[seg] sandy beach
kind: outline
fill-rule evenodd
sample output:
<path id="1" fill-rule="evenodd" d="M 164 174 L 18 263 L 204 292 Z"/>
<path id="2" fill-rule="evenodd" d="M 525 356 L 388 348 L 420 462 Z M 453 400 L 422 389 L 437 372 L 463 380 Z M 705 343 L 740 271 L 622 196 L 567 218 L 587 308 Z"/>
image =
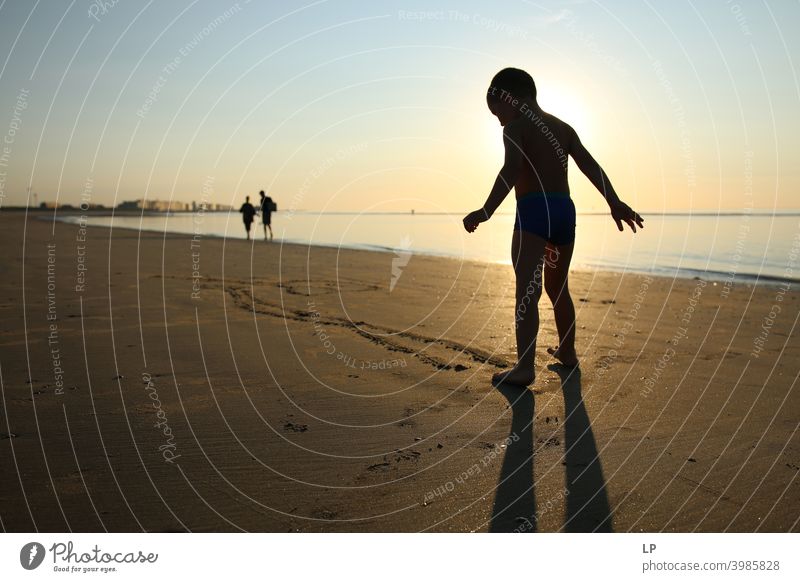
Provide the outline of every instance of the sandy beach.
<path id="1" fill-rule="evenodd" d="M 492 388 L 490 375 L 515 361 L 513 275 L 511 267 L 435 257 L 172 235 L 48 222 L 33 214 L 1 213 L 0 374 L 3 407 L 0 422 L 0 520 L 4 531 L 265 531 L 270 532 L 671 531 L 787 532 L 800 530 L 800 483 L 798 294 L 796 287 L 653 277 L 630 273 L 576 271 L 570 281 L 578 315 L 579 371 L 556 366 L 543 350 L 557 340 L 549 299 L 543 298 L 536 381 L 531 390 Z"/>

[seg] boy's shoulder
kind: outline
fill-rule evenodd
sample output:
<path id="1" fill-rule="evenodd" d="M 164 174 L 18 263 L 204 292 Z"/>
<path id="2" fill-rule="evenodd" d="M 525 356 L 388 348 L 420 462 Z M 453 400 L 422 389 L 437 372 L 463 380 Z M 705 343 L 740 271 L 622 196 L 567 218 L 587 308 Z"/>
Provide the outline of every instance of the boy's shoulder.
<path id="1" fill-rule="evenodd" d="M 532 130 L 532 126 L 543 132 L 550 130 L 554 130 L 570 139 L 577 135 L 572 126 L 560 118 L 552 114 L 542 111 L 542 115 L 532 119 L 524 116 L 511 120 L 504 126 L 503 131 L 504 135 L 508 137 L 513 137 Z"/>
<path id="2" fill-rule="evenodd" d="M 545 113 L 545 122 L 549 125 L 551 129 L 555 129 L 559 130 L 561 136 L 566 139 L 567 142 L 572 142 L 577 137 L 577 133 L 571 125 L 562 119 L 550 113 Z"/>
<path id="3" fill-rule="evenodd" d="M 565 121 L 559 117 L 551 113 L 545 112 L 545 118 L 551 125 L 555 125 L 565 130 L 570 133 L 574 132 L 573 128 Z"/>

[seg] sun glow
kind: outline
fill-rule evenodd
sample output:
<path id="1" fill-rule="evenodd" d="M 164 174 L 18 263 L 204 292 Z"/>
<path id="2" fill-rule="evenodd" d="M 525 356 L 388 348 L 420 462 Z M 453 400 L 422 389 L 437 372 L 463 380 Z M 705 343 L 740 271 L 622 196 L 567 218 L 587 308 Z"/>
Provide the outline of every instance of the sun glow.
<path id="1" fill-rule="evenodd" d="M 591 126 L 590 116 L 586 112 L 586 107 L 576 92 L 557 85 L 549 85 L 539 90 L 538 101 L 543 110 L 558 117 L 570 125 L 582 136 L 590 134 Z"/>
<path id="2" fill-rule="evenodd" d="M 582 138 L 590 138 L 592 125 L 591 117 L 587 112 L 585 105 L 577 93 L 557 85 L 552 85 L 539 90 L 538 101 L 543 110 L 558 117 L 573 127 Z M 490 113 L 487 108 L 483 125 L 486 150 L 493 167 L 497 163 L 502 164 L 504 149 L 502 138 L 502 128 L 495 116 Z"/>
<path id="3" fill-rule="evenodd" d="M 493 166 L 497 165 L 498 170 L 503 161 L 504 157 L 503 129 L 496 117 L 487 110 L 487 115 L 483 123 L 484 131 L 484 140 L 489 158 Z"/>

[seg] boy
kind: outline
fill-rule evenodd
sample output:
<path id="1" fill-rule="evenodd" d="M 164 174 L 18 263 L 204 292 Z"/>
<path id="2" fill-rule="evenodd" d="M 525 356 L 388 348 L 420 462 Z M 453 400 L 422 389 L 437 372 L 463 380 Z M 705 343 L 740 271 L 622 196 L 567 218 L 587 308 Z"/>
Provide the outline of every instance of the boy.
<path id="1" fill-rule="evenodd" d="M 508 68 L 501 71 L 493 78 L 487 94 L 487 105 L 504 129 L 505 160 L 484 206 L 466 216 L 462 221 L 467 232 L 474 232 L 480 223 L 490 218 L 513 187 L 516 193 L 517 207 L 512 244 L 512 257 L 516 278 L 516 334 L 518 362 L 511 370 L 493 375 L 493 384 L 530 385 L 534 379 L 534 356 L 539 325 L 538 304 L 543 286 L 552 302 L 559 338 L 558 348 L 548 348 L 548 352 L 566 366 L 578 366 L 575 344 L 575 311 L 568 287 L 568 275 L 575 237 L 575 207 L 570 197 L 567 176 L 567 156 L 571 155 L 579 168 L 602 194 L 620 231 L 626 222 L 635 234 L 637 225 L 643 229 L 643 218 L 619 199 L 604 171 L 582 144 L 573 128 L 554 116 L 543 111 L 537 103 L 535 83 L 529 74 L 519 69 Z"/>
<path id="2" fill-rule="evenodd" d="M 273 241 L 273 232 L 271 226 L 271 216 L 273 205 L 273 201 L 271 197 L 265 195 L 263 190 L 259 192 L 260 198 L 260 210 L 264 232 L 264 239 L 267 240 L 267 231 L 269 228 L 269 240 Z"/>
<path id="3" fill-rule="evenodd" d="M 254 219 L 255 213 L 256 215 L 256 210 L 253 206 L 249 201 L 249 196 L 246 196 L 246 200 L 240 208 L 239 212 L 242 213 L 242 217 L 246 231 L 247 235 L 247 240 L 250 240 L 250 233 L 251 225 Z"/>

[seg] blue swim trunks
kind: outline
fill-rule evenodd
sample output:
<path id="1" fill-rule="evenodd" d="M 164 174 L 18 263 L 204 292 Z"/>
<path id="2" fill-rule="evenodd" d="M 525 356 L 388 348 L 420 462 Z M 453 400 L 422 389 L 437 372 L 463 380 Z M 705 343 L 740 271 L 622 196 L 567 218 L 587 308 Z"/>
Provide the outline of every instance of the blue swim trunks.
<path id="1" fill-rule="evenodd" d="M 540 236 L 552 244 L 557 245 L 564 245 L 573 243 L 575 239 L 576 213 L 574 203 L 567 193 L 553 193 L 531 192 L 524 195 L 517 200 L 516 219 L 514 229 L 529 232 Z"/>

